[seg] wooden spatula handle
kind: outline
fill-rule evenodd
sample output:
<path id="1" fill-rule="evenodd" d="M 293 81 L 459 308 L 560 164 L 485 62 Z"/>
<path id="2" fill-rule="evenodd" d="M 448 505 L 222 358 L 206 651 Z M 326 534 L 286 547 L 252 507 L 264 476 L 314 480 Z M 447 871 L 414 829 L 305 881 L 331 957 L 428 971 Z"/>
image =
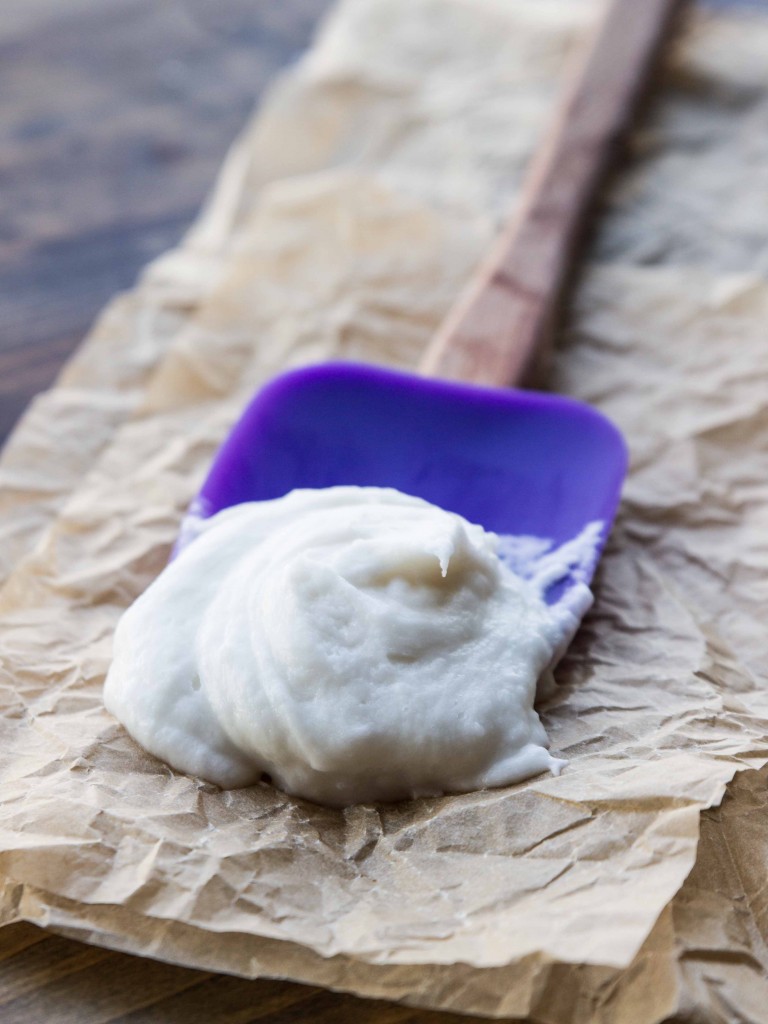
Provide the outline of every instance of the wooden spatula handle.
<path id="1" fill-rule="evenodd" d="M 419 367 L 429 375 L 495 386 L 532 385 L 546 365 L 551 333 L 588 211 L 632 114 L 656 54 L 678 4 L 678 0 L 611 0 L 594 36 L 574 70 L 551 129 L 532 162 L 516 212 L 494 248 L 433 339 Z"/>

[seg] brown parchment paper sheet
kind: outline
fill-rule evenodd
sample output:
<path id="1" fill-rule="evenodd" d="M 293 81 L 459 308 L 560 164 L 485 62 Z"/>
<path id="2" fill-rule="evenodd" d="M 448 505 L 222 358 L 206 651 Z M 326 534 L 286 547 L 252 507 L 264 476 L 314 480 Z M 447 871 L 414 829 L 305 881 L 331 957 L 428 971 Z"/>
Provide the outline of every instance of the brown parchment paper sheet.
<path id="1" fill-rule="evenodd" d="M 220 439 L 254 386 L 284 366 L 336 356 L 411 365 L 488 241 L 548 110 L 564 53 L 590 22 L 591 4 L 438 0 L 356 0 L 341 5 L 309 58 L 277 87 L 266 108 L 234 149 L 209 208 L 183 248 L 154 266 L 137 294 L 153 287 L 193 297 L 175 305 L 166 340 L 145 363 L 148 387 L 137 380 L 125 412 L 102 431 L 101 457 L 0 593 L 3 721 L 0 866 L 5 882 L 5 920 L 24 918 L 128 950 L 247 975 L 270 974 L 466 1012 L 553 1020 L 655 1020 L 683 1004 L 696 987 L 727 1000 L 758 999 L 760 904 L 741 876 L 737 914 L 721 843 L 703 851 L 725 876 L 719 889 L 692 873 L 702 807 L 718 803 L 733 772 L 766 761 L 764 697 L 768 423 L 763 362 L 767 287 L 751 275 L 762 240 L 749 224 L 720 260 L 711 223 L 682 218 L 651 266 L 642 243 L 670 213 L 667 154 L 678 145 L 689 172 L 677 179 L 677 203 L 704 209 L 736 163 L 735 146 L 750 146 L 751 132 L 688 144 L 708 108 L 747 121 L 758 117 L 768 84 L 757 56 L 764 20 L 697 19 L 676 53 L 664 98 L 636 141 L 640 159 L 614 190 L 555 368 L 553 385 L 603 407 L 626 431 L 634 460 L 624 508 L 596 584 L 597 603 L 559 674 L 560 690 L 543 711 L 554 749 L 571 759 L 566 773 L 503 791 L 335 813 L 259 788 L 227 794 L 174 774 L 138 750 L 100 708 L 100 689 L 118 613 L 161 568 L 182 512 Z M 738 68 L 730 69 L 717 40 L 738 37 Z M 80 357 L 98 390 L 97 345 Z M 129 327 L 108 361 L 132 358 Z"/>

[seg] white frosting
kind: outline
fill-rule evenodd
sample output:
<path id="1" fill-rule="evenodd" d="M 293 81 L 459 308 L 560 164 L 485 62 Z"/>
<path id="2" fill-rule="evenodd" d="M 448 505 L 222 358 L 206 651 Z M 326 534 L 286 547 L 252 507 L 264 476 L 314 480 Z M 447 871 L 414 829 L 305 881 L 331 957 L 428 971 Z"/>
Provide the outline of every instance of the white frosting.
<path id="1" fill-rule="evenodd" d="M 333 806 L 506 785 L 562 764 L 547 753 L 547 736 L 533 706 L 537 684 L 567 645 L 592 598 L 585 584 L 576 582 L 552 608 L 543 600 L 546 586 L 585 556 L 584 546 L 551 552 L 535 542 L 512 543 L 516 572 L 499 558 L 499 538 L 457 515 L 390 489 L 340 487 L 293 492 L 278 500 L 233 506 L 204 522 L 197 537 L 124 614 L 116 631 L 113 661 L 105 685 L 105 704 L 141 745 L 176 768 L 228 788 L 252 784 L 266 774 L 284 791 Z"/>

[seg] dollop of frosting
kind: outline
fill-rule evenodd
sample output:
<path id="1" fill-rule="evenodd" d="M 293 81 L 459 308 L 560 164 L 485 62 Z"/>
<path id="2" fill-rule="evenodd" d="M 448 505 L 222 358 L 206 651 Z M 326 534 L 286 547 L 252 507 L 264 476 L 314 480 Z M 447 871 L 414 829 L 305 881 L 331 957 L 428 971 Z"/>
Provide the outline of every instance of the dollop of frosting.
<path id="1" fill-rule="evenodd" d="M 570 640 L 591 597 L 585 585 L 573 599 L 548 606 L 540 579 L 513 571 L 499 558 L 500 538 L 458 516 L 392 489 L 347 487 L 295 491 L 277 500 L 236 505 L 204 522 L 197 537 L 123 615 L 115 635 L 113 660 L 105 685 L 105 704 L 142 746 L 177 769 L 227 788 L 246 786 L 266 776 L 285 792 L 330 806 L 458 792 L 513 783 L 563 763 L 549 756 L 545 731 L 533 706 L 537 685 Z"/>

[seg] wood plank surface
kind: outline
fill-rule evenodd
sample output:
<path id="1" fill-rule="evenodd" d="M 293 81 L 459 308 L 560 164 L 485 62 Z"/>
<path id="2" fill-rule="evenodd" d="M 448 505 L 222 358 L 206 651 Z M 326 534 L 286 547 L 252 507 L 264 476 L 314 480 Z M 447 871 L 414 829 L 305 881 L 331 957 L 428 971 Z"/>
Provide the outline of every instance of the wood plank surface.
<path id="1" fill-rule="evenodd" d="M 131 285 L 142 265 L 175 243 L 196 214 L 230 143 L 251 110 L 255 98 L 276 70 L 302 50 L 328 0 L 53 0 L 2 0 L 0 7 L 0 379 L 0 444 L 32 396 L 50 383 L 99 310 L 114 293 Z M 4 1024 L 263 1024 L 467 1024 L 475 1019 L 362 1000 L 288 982 L 244 980 L 186 969 L 91 947 L 21 924 L 0 929 L 0 1021 Z"/>
<path id="2" fill-rule="evenodd" d="M 259 94 L 278 69 L 302 52 L 328 0 L 65 0 L 2 0 L 0 7 L 0 397 L 0 444 L 33 394 L 51 384 L 58 369 L 112 294 L 131 286 L 147 261 L 174 245 L 191 222 L 212 183 L 229 144 L 245 122 Z"/>
<path id="3" fill-rule="evenodd" d="M 481 1024 L 477 1018 L 417 1010 L 391 1003 L 367 1000 L 283 981 L 253 981 L 202 972 L 103 950 L 46 933 L 31 925 L 20 924 L 0 929 L 0 1021 L 4 1024 L 249 1024 L 256 1021 L 266 1024 L 458 1024 Z"/>

